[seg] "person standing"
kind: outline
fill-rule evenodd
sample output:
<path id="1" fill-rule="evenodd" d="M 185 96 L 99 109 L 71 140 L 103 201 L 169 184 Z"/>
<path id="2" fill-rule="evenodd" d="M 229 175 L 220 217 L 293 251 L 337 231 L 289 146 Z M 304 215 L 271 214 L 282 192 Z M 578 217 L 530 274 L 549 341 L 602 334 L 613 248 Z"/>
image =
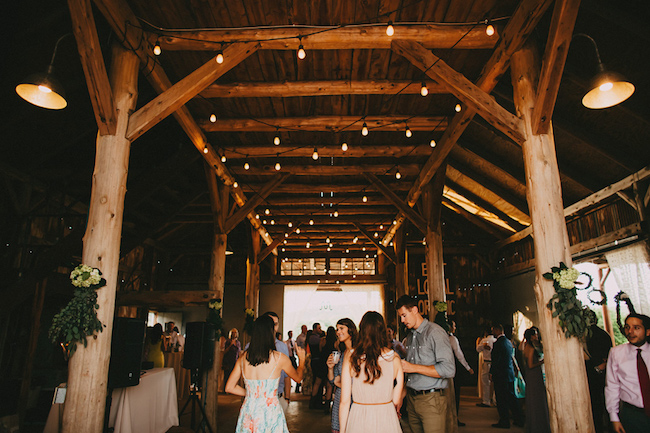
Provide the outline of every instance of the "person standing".
<path id="1" fill-rule="evenodd" d="M 612 348 L 609 354 L 607 365 L 605 396 L 606 407 L 609 413 L 613 431 L 617 433 L 646 433 L 650 431 L 650 379 L 648 367 L 650 363 L 650 316 L 633 313 L 625 319 L 624 333 L 629 342 Z"/>
<path id="2" fill-rule="evenodd" d="M 456 375 L 453 381 L 454 385 L 455 399 L 456 415 L 458 416 L 460 400 L 461 382 L 458 376 L 459 368 L 461 365 L 470 375 L 474 375 L 474 371 L 467 362 L 460 346 L 458 339 L 455 335 L 457 327 L 456 322 L 450 319 L 449 324 L 450 329 L 449 333 L 450 343 L 455 358 L 456 366 Z M 465 426 L 465 424 L 459 420 L 457 422 L 458 426 Z"/>
<path id="3" fill-rule="evenodd" d="M 396 334 L 396 330 L 394 325 L 388 325 L 387 328 L 388 337 L 390 342 L 393 349 L 398 355 L 402 359 L 404 359 L 406 355 L 406 349 L 400 341 L 395 338 Z"/>
<path id="4" fill-rule="evenodd" d="M 274 350 L 277 344 L 274 338 L 274 324 L 270 315 L 263 315 L 253 322 L 250 344 L 236 365 L 225 387 L 226 392 L 240 396 L 245 396 L 240 412 L 235 433 L 248 433 L 261 432 L 288 433 L 285 417 L 278 398 L 277 390 L 280 386 L 280 378 L 281 372 L 286 372 L 290 378 L 300 382 L 303 373 L 305 352 L 298 347 L 297 352 L 300 362 L 298 370 L 294 369 L 286 355 Z M 244 379 L 245 389 L 238 384 L 240 377 Z"/>
<path id="5" fill-rule="evenodd" d="M 312 409 L 321 409 L 323 406 L 322 398 L 323 390 L 323 379 L 327 373 L 325 362 L 325 360 L 321 358 L 321 341 L 323 332 L 322 331 L 320 323 L 315 322 L 312 326 L 313 331 L 307 342 L 311 356 L 311 367 L 313 379 L 312 390 L 309 408 Z"/>
<path id="6" fill-rule="evenodd" d="M 340 433 L 402 433 L 396 410 L 400 405 L 404 379 L 400 359 L 390 347 L 383 317 L 378 312 L 370 311 L 364 314 L 359 326 L 358 338 L 353 351 L 347 351 L 344 358 L 341 377 L 341 399 L 339 413 Z"/>
<path id="7" fill-rule="evenodd" d="M 356 326 L 352 320 L 348 318 L 343 318 L 338 321 L 336 327 L 337 336 L 340 344 L 338 353 L 334 352 L 327 358 L 328 375 L 328 379 L 334 387 L 334 397 L 331 412 L 331 425 L 332 433 L 339 433 L 340 428 L 339 421 L 339 414 L 341 395 L 341 379 L 342 367 L 345 353 L 350 352 L 357 340 L 357 330 Z"/>
<path id="8" fill-rule="evenodd" d="M 489 329 L 487 330 L 482 338 L 477 343 L 476 349 L 479 354 L 479 372 L 481 388 L 481 394 L 482 402 L 476 405 L 480 407 L 491 407 L 493 400 L 493 387 L 490 378 L 491 356 L 493 345 L 496 340 Z"/>
<path id="9" fill-rule="evenodd" d="M 514 393 L 514 386 L 515 374 L 513 356 L 514 358 L 514 349 L 512 344 L 508 338 L 504 335 L 504 329 L 502 325 L 498 324 L 493 326 L 492 332 L 496 340 L 491 353 L 492 359 L 490 373 L 494 385 L 499 421 L 491 427 L 510 429 L 510 418 L 509 413 L 511 412 L 513 416 L 515 426 L 524 427 L 524 418 L 523 413 Z"/>
<path id="10" fill-rule="evenodd" d="M 232 328 L 229 333 L 228 339 L 225 344 L 223 355 L 222 364 L 222 368 L 224 371 L 224 383 L 227 383 L 228 379 L 230 376 L 239 358 L 241 350 L 241 344 L 238 338 L 238 331 L 236 328 Z"/>
<path id="11" fill-rule="evenodd" d="M 307 332 L 308 330 L 307 326 L 303 324 L 301 327 L 301 334 L 298 335 L 295 342 L 296 346 L 306 350 L 306 344 Z M 299 393 L 302 382 L 296 384 L 295 393 Z"/>
<path id="12" fill-rule="evenodd" d="M 526 406 L 526 433 L 551 433 L 547 396 L 545 385 L 544 363 L 543 348 L 538 328 L 533 326 L 525 331 L 524 336 L 525 338 L 523 351 L 526 386 L 525 402 Z"/>
<path id="13" fill-rule="evenodd" d="M 290 402 L 291 384 L 291 380 L 283 370 L 280 376 L 280 380 L 278 388 L 278 397 L 283 410 L 286 411 Z M 278 333 L 279 323 L 279 316 L 274 311 L 268 311 L 262 315 L 264 316 L 268 316 L 273 320 L 274 326 L 273 336 Z M 275 339 L 275 350 L 289 357 L 289 354 L 287 346 L 284 342 L 276 338 Z"/>
<path id="14" fill-rule="evenodd" d="M 605 373 L 607 365 L 607 359 L 612 346 L 612 340 L 609 334 L 604 330 L 597 326 L 597 318 L 595 313 L 590 310 L 592 326 L 590 326 L 591 332 L 586 341 L 585 354 L 585 364 L 592 408 L 592 412 L 595 430 L 595 433 L 603 433 L 605 430 L 605 425 L 609 425 L 609 419 L 606 415 L 604 394 L 605 382 Z"/>
<path id="15" fill-rule="evenodd" d="M 401 321 L 410 331 L 406 339 L 407 358 L 401 361 L 403 370 L 406 374 L 406 402 L 408 417 L 408 423 L 413 433 L 442 433 L 446 431 L 447 402 L 446 389 L 448 383 L 447 379 L 455 377 L 455 362 L 448 335 L 442 327 L 422 317 L 417 305 L 417 300 L 407 295 L 403 295 L 397 300 L 396 309 Z"/>

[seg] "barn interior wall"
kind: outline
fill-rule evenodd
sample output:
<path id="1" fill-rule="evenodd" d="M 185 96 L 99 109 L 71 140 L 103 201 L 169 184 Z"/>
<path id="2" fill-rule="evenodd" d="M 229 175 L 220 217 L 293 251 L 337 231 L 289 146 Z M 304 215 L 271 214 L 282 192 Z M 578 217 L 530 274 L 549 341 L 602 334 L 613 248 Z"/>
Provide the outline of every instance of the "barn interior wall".
<path id="1" fill-rule="evenodd" d="M 535 279 L 535 271 L 530 271 L 521 274 L 494 281 L 491 288 L 492 305 L 494 306 L 493 319 L 504 324 L 513 324 L 512 316 L 516 311 L 520 311 L 536 325 L 538 321 L 537 307 L 533 290 Z"/>

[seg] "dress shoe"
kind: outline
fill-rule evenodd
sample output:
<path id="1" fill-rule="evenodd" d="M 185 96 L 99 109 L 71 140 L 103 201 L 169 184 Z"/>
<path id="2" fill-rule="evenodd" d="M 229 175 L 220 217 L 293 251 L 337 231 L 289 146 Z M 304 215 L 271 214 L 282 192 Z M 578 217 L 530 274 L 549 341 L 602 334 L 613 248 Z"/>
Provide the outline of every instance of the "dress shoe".
<path id="1" fill-rule="evenodd" d="M 463 427 L 467 425 L 464 422 L 458 421 L 457 424 L 459 427 Z"/>
<path id="2" fill-rule="evenodd" d="M 481 407 L 488 408 L 492 406 L 482 403 L 477 403 L 476 405 L 477 407 Z"/>
<path id="3" fill-rule="evenodd" d="M 509 425 L 498 423 L 494 424 L 492 424 L 492 427 L 497 428 L 505 429 L 509 429 L 510 427 L 510 425 Z"/>

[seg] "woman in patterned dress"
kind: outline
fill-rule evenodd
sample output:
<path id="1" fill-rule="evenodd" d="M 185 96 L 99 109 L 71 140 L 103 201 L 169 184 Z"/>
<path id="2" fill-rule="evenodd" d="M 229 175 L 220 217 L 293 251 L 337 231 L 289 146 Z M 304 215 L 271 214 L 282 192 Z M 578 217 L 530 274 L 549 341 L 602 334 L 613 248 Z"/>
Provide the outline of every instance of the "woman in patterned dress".
<path id="1" fill-rule="evenodd" d="M 339 433 L 339 409 L 341 394 L 341 374 L 344 354 L 351 350 L 357 338 L 357 330 L 353 321 L 347 317 L 338 321 L 336 327 L 336 331 L 340 346 L 340 354 L 338 362 L 335 362 L 333 354 L 330 355 L 327 360 L 328 372 L 328 378 L 330 382 L 334 387 L 334 398 L 331 413 L 331 425 L 332 433 Z"/>
<path id="2" fill-rule="evenodd" d="M 302 380 L 305 357 L 304 349 L 297 347 L 296 352 L 299 359 L 299 366 L 297 370 L 293 367 L 289 358 L 285 355 L 275 351 L 274 323 L 270 316 L 260 316 L 253 324 L 249 349 L 243 353 L 230 376 L 225 388 L 226 392 L 245 397 L 239 416 L 235 433 L 271 432 L 276 433 L 284 432 L 289 433 L 283 411 L 280 405 L 277 392 L 280 376 L 282 369 L 292 379 L 298 383 Z M 240 376 L 244 379 L 245 389 L 238 384 Z"/>

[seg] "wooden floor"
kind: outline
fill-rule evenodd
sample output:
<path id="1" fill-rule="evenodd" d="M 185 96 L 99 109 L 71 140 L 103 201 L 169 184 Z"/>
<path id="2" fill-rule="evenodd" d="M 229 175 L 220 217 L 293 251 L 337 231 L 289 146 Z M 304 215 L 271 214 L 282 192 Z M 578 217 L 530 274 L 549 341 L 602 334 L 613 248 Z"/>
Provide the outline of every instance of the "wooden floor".
<path id="1" fill-rule="evenodd" d="M 482 408 L 475 405 L 480 402 L 474 387 L 462 387 L 461 402 L 459 418 L 467 426 L 457 428 L 459 433 L 499 432 L 504 430 L 492 428 L 491 424 L 498 422 L 498 416 L 496 408 Z M 308 410 L 309 399 L 303 396 L 294 397 L 287 414 L 287 424 L 291 433 L 330 433 L 330 416 L 320 411 Z M 222 433 L 234 433 L 241 403 L 241 398 L 225 394 L 219 394 L 219 401 L 218 424 L 212 431 Z M 199 427 L 200 414 L 198 409 L 195 409 L 195 428 L 191 429 L 191 414 L 190 405 L 180 419 L 180 426 L 171 428 L 167 433 L 189 433 L 197 430 L 202 431 Z M 509 432 L 514 433 L 524 433 L 524 428 L 512 426 Z M 179 409 L 183 407 L 185 402 L 179 402 Z M 406 428 L 403 433 L 410 433 Z M 207 432 L 207 428 L 203 431 Z"/>

